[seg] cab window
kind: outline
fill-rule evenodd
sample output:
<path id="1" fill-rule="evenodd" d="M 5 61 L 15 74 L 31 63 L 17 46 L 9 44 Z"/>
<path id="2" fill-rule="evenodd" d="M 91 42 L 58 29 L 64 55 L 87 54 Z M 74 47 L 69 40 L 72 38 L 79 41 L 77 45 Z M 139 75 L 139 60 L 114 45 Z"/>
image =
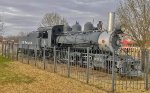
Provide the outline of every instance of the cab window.
<path id="1" fill-rule="evenodd" d="M 43 32 L 39 32 L 39 34 L 38 38 L 42 38 L 47 39 L 48 37 L 48 32 L 46 31 L 41 31 Z"/>
<path id="2" fill-rule="evenodd" d="M 41 38 L 46 38 L 44 39 L 48 38 L 48 32 L 47 31 L 43 31 L 43 37 Z"/>

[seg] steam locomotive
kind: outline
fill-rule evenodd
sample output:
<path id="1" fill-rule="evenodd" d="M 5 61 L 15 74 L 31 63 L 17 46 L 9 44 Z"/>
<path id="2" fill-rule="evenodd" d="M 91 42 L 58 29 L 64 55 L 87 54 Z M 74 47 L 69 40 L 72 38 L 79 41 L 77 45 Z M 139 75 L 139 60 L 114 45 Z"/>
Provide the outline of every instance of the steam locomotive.
<path id="1" fill-rule="evenodd" d="M 18 50 L 23 52 L 25 54 L 28 52 L 30 56 L 38 56 L 39 58 L 45 56 L 43 57 L 49 58 L 54 56 L 54 53 L 56 49 L 57 51 L 56 56 L 60 56 L 59 54 L 61 54 L 61 56 L 66 56 L 68 57 L 68 53 L 61 50 L 61 48 L 70 48 L 70 55 L 69 53 L 70 63 L 72 64 L 76 63 L 82 67 L 84 66 L 94 68 L 94 69 L 99 68 L 105 69 L 111 72 L 112 71 L 112 67 L 114 67 L 115 72 L 119 73 L 120 75 L 135 76 L 140 76 L 144 74 L 141 72 L 140 61 L 135 59 L 131 56 L 127 55 L 121 55 L 115 52 L 120 49 L 121 45 L 121 40 L 123 32 L 120 27 L 115 27 L 117 28 L 113 29 L 114 21 L 114 13 L 109 13 L 109 15 L 108 30 L 102 30 L 102 23 L 100 20 L 97 26 L 95 28 L 91 22 L 87 22 L 84 26 L 83 32 L 81 26 L 77 21 L 76 24 L 71 27 L 68 25 L 56 25 L 52 27 L 42 27 L 38 28 L 38 31 L 32 32 L 30 33 L 26 36 L 20 38 L 19 41 L 19 45 Z M 63 64 L 65 59 L 61 60 L 58 61 Z M 82 50 L 84 49 L 85 51 Z M 73 51 L 76 50 L 78 51 Z"/>
<path id="2" fill-rule="evenodd" d="M 76 56 L 78 60 L 77 59 L 78 64 L 83 66 L 83 65 L 87 66 L 87 55 L 82 56 L 84 55 L 81 52 L 80 47 L 85 48 L 89 47 L 90 51 L 101 50 L 97 53 L 91 52 L 94 54 L 90 54 L 90 67 L 97 68 L 101 68 L 106 69 L 110 71 L 112 70 L 112 63 L 114 59 L 115 59 L 115 71 L 121 74 L 121 75 L 136 76 L 142 75 L 142 73 L 140 69 L 139 70 L 140 63 L 139 61 L 134 59 L 130 56 L 124 56 L 115 54 L 115 58 L 114 57 L 113 55 L 114 51 L 117 51 L 121 46 L 121 34 L 123 33 L 121 29 L 119 28 L 115 28 L 115 30 L 111 32 L 109 31 L 102 31 L 102 30 L 95 27 L 94 27 L 92 23 L 88 22 L 84 25 L 84 31 L 81 31 L 81 27 L 79 23 L 77 21 L 76 24 L 71 27 L 67 25 L 57 25 L 53 27 L 42 27 L 38 28 L 38 31 L 32 32 L 30 33 L 26 36 L 20 38 L 19 41 L 19 45 L 18 50 L 22 51 L 26 54 L 28 50 L 31 56 L 34 56 L 36 52 L 39 57 L 44 57 L 43 53 L 45 48 L 45 56 L 49 57 L 53 56 L 54 52 L 52 48 L 52 47 L 56 47 L 56 49 L 63 48 L 67 48 L 69 47 L 73 49 L 79 49 L 79 51 L 77 52 L 71 51 L 70 56 L 71 58 L 75 58 L 71 56 Z M 71 59 L 70 62 L 74 62 L 73 59 Z M 105 51 L 105 54 L 101 53 Z M 68 55 L 65 52 L 64 55 Z M 127 59 L 131 61 L 129 61 L 125 60 Z M 129 67 L 128 69 L 127 71 L 127 67 Z"/>

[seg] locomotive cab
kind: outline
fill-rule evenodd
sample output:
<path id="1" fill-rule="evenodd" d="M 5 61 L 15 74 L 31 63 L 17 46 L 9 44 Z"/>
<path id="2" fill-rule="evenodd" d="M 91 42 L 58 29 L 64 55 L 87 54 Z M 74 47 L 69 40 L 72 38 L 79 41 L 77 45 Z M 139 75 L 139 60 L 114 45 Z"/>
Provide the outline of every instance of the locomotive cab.
<path id="1" fill-rule="evenodd" d="M 38 29 L 39 31 L 39 36 L 38 34 L 39 42 L 40 45 L 39 45 L 41 48 L 46 47 L 54 47 L 52 46 L 56 45 L 56 40 L 57 36 L 63 33 L 63 27 L 65 26 L 61 25 L 57 25 L 53 27 L 42 27 Z"/>
<path id="2" fill-rule="evenodd" d="M 39 46 L 42 47 L 47 46 L 46 42 L 48 38 L 48 32 L 46 31 L 39 31 L 38 37 L 39 39 Z"/>

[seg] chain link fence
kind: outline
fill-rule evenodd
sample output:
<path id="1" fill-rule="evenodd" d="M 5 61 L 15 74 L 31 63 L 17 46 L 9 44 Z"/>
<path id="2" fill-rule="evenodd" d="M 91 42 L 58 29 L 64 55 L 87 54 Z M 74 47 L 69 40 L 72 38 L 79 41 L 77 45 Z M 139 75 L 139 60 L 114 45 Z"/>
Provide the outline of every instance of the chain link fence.
<path id="1" fill-rule="evenodd" d="M 66 77 L 73 78 L 82 82 L 92 85 L 96 87 L 104 90 L 107 92 L 116 92 L 116 91 L 121 93 L 124 91 L 144 90 L 148 90 L 150 85 L 149 78 L 149 65 L 150 67 L 149 60 L 149 51 L 145 49 L 144 54 L 140 49 L 136 47 L 128 48 L 122 48 L 119 50 L 113 52 L 113 53 L 108 51 L 102 50 L 92 49 L 88 47 L 87 48 L 79 47 L 74 48 L 70 47 L 62 47 L 64 48 L 53 47 L 49 48 L 45 47 L 38 49 L 37 45 L 24 45 L 26 44 L 21 45 L 15 44 L 17 43 L 9 42 L 6 41 L 1 43 L 1 55 L 5 57 L 9 58 L 13 60 L 17 60 L 22 63 L 29 64 L 38 68 L 61 75 Z"/>

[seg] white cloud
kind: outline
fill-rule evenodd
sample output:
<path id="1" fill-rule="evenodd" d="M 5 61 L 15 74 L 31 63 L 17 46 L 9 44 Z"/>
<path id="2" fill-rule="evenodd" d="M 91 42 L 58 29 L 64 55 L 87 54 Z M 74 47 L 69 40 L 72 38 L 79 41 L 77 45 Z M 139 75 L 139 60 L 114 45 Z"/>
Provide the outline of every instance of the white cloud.
<path id="1" fill-rule="evenodd" d="M 91 4 L 89 5 L 93 4 L 102 3 L 100 4 L 105 4 L 113 2 L 115 0 L 75 0 L 73 1 L 77 4 L 84 4 L 82 5 L 87 4 Z"/>
<path id="2" fill-rule="evenodd" d="M 115 1 L 117 0 L 30 0 L 28 4 L 28 1 L 26 0 L 13 0 L 13 3 L 12 0 L 0 0 L 1 4 L 0 2 L 0 14 L 2 14 L 3 13 L 1 10 L 5 11 L 4 12 L 4 17 L 4 21 L 6 25 L 5 29 L 7 32 L 7 34 L 15 34 L 20 31 L 31 31 L 36 30 L 36 29 L 44 14 L 48 12 L 56 12 L 66 18 L 71 25 L 74 24 L 75 21 L 79 21 L 82 25 L 87 21 L 92 21 L 94 17 L 96 23 L 100 20 L 104 21 L 105 25 L 107 22 L 107 13 L 114 10 Z"/>
<path id="3" fill-rule="evenodd" d="M 13 12 L 20 12 L 20 10 L 13 7 L 7 7 L 5 8 Z"/>
<path id="4" fill-rule="evenodd" d="M 11 27 L 15 25 L 11 23 L 6 23 L 5 21 L 5 25 L 4 23 L 5 27 Z"/>

